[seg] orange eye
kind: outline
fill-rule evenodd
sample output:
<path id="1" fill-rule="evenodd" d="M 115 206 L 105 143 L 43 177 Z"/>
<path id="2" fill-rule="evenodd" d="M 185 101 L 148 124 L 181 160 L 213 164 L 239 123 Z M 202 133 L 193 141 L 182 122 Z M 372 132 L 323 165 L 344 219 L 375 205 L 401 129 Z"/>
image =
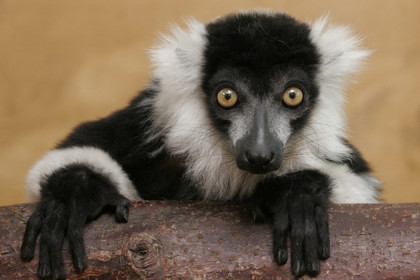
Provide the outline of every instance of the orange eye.
<path id="1" fill-rule="evenodd" d="M 303 91 L 296 87 L 289 87 L 283 94 L 283 101 L 286 105 L 291 107 L 295 107 L 301 104 L 303 100 Z"/>
<path id="2" fill-rule="evenodd" d="M 230 108 L 234 106 L 237 102 L 238 98 L 237 94 L 233 89 L 229 88 L 224 88 L 220 90 L 217 95 L 217 100 L 220 106 L 221 106 L 224 108 Z"/>

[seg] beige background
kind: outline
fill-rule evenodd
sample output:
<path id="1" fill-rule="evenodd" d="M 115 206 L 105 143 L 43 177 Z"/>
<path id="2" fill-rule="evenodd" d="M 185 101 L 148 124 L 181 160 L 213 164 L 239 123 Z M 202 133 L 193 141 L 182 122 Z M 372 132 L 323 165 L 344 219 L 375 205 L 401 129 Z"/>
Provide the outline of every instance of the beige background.
<path id="1" fill-rule="evenodd" d="M 150 70 L 147 51 L 157 40 L 158 32 L 167 32 L 169 23 L 182 23 L 185 18 L 194 17 L 204 21 L 237 10 L 262 7 L 285 11 L 302 20 L 313 20 L 328 12 L 332 21 L 350 25 L 365 38 L 364 45 L 375 51 L 366 68 L 357 78 L 359 82 L 349 88 L 347 109 L 352 140 L 370 162 L 376 174 L 384 183 L 383 198 L 389 202 L 420 202 L 420 1 L 410 0 L 387 1 L 383 0 L 369 1 L 360 0 L 338 1 L 233 1 L 229 0 L 209 1 L 112 1 L 96 0 L 82 1 L 0 0 L 0 205 L 25 202 L 24 182 L 26 171 L 38 158 L 67 134 L 71 128 L 80 122 L 101 117 L 125 105 L 148 81 Z"/>

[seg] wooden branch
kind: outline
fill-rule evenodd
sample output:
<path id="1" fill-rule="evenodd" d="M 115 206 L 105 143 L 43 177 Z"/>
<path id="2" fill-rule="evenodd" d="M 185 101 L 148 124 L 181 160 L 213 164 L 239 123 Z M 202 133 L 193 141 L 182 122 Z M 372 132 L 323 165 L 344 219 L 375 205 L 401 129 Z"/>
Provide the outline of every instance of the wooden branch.
<path id="1" fill-rule="evenodd" d="M 143 201 L 134 204 L 130 209 L 130 215 L 128 224 L 116 224 L 112 215 L 104 215 L 87 226 L 85 232 L 85 241 L 89 262 L 87 270 L 81 274 L 77 274 L 72 265 L 68 250 L 68 244 L 65 245 L 65 263 L 68 279 L 139 279 L 268 279 L 291 279 L 290 262 L 282 267 L 274 263 L 271 255 L 272 241 L 270 224 L 254 224 L 240 205 L 203 202 Z M 337 205 L 331 206 L 330 215 L 332 257 L 323 263 L 319 279 L 420 279 L 420 203 L 413 204 Z M 33 205 L 16 205 L 0 208 L 0 279 L 36 279 L 37 254 L 32 262 L 25 263 L 20 260 L 19 250 L 25 224 L 34 207 Z"/>

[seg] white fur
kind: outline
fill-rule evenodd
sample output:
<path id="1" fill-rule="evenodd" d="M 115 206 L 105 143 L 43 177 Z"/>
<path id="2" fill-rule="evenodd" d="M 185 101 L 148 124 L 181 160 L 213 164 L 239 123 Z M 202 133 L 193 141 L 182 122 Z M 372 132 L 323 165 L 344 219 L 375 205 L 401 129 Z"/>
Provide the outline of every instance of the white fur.
<path id="1" fill-rule="evenodd" d="M 152 51 L 152 60 L 155 67 L 154 76 L 160 81 L 160 93 L 155 97 L 153 110 L 156 125 L 162 128 L 161 133 L 165 133 L 165 143 L 171 152 L 185 158 L 188 174 L 201 188 L 205 199 L 232 199 L 235 195 L 244 196 L 251 194 L 258 182 L 262 179 L 264 175 L 256 175 L 240 170 L 236 166 L 232 144 L 213 128 L 206 109 L 204 95 L 201 91 L 201 69 L 206 42 L 206 30 L 204 25 L 196 21 L 190 21 L 188 30 L 174 27 L 172 36 L 163 36 L 163 42 Z M 321 56 L 321 65 L 317 78 L 320 90 L 319 101 L 310 118 L 309 123 L 298 135 L 293 135 L 288 141 L 285 148 L 285 158 L 280 170 L 275 173 L 279 175 L 303 169 L 316 169 L 330 176 L 333 180 L 332 201 L 338 203 L 375 202 L 377 181 L 368 175 L 357 176 L 346 166 L 332 163 L 324 158 L 339 161 L 349 156 L 349 148 L 340 140 L 345 137 L 344 98 L 344 88 L 350 74 L 355 73 L 369 53 L 359 49 L 359 39 L 353 35 L 347 27 L 337 26 L 328 26 L 326 18 L 322 18 L 311 26 L 311 40 L 316 45 Z"/>
<path id="2" fill-rule="evenodd" d="M 329 176 L 332 180 L 332 192 L 331 201 L 334 203 L 378 203 L 377 197 L 378 193 L 377 189 L 381 183 L 375 178 L 367 174 L 360 175 L 358 174 L 353 174 L 347 165 L 326 164 L 321 171 Z"/>
<path id="3" fill-rule="evenodd" d="M 189 94 L 200 90 L 202 55 L 204 50 L 205 38 L 205 26 L 197 21 L 191 20 L 188 25 L 190 30 L 185 31 L 178 27 L 172 27 L 173 36 L 161 36 L 164 42 L 151 51 L 151 60 L 156 69 L 153 76 L 158 79 L 161 92 L 155 100 L 155 117 L 158 123 L 162 125 L 166 128 L 172 126 L 174 121 L 177 121 L 178 112 L 183 110 L 184 100 L 188 101 Z M 188 109 L 189 105 L 187 101 L 185 105 Z M 196 97 L 201 95 L 196 94 Z"/>
<path id="4" fill-rule="evenodd" d="M 50 151 L 33 166 L 30 170 L 27 177 L 27 188 L 29 192 L 29 197 L 30 201 L 35 201 L 39 200 L 40 196 L 41 187 L 55 171 L 72 164 L 82 164 L 94 171 L 108 178 L 116 187 L 120 194 L 131 200 L 136 200 L 140 199 L 132 183 L 119 164 L 115 161 L 104 151 L 93 147 L 72 147 L 70 148 L 58 149 Z"/>

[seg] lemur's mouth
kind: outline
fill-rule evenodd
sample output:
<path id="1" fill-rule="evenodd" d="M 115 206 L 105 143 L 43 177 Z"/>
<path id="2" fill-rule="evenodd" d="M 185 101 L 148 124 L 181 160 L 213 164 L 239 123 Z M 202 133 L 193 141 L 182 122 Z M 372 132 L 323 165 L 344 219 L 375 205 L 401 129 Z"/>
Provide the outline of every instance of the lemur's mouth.
<path id="1" fill-rule="evenodd" d="M 270 164 L 260 165 L 262 166 L 250 164 L 243 169 L 251 173 L 258 174 L 265 174 L 276 170 L 281 166 L 279 165 Z"/>

